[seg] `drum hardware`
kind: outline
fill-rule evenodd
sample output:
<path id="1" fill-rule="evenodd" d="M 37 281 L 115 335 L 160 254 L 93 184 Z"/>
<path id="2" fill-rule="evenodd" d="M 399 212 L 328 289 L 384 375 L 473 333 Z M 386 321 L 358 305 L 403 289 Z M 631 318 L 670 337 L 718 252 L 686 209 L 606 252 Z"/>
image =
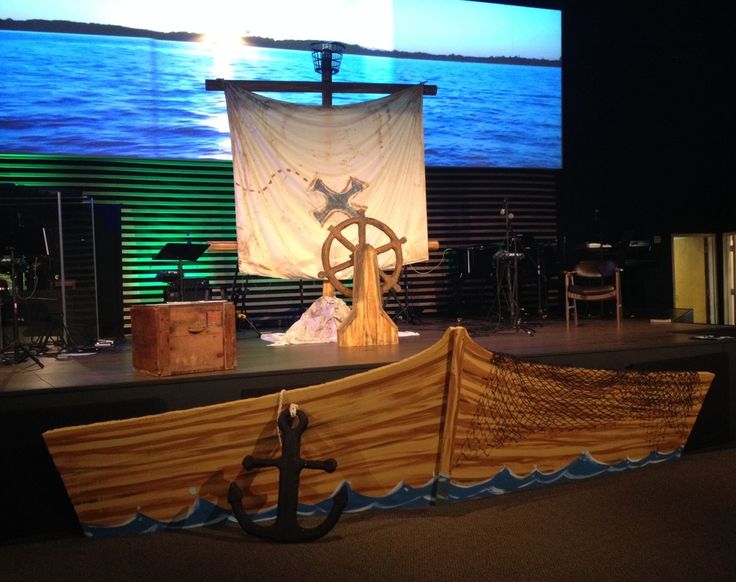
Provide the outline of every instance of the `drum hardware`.
<path id="1" fill-rule="evenodd" d="M 25 256 L 16 256 L 13 254 L 9 255 L 4 255 L 0 257 L 0 273 L 10 274 L 12 268 L 15 268 L 16 273 L 25 272 L 28 267 Z"/>
<path id="2" fill-rule="evenodd" d="M 29 359 L 33 360 L 39 367 L 43 368 L 44 366 L 40 361 L 19 339 L 19 288 L 18 284 L 16 266 L 22 264 L 16 261 L 15 250 L 13 247 L 8 247 L 9 254 L 10 276 L 9 295 L 11 300 L 13 339 L 11 345 L 3 348 L 2 353 L 2 362 L 5 364 L 14 364 L 21 363 Z M 5 355 L 12 353 L 12 358 Z M 0 322 L 3 316 L 0 312 Z M 0 337 L 2 331 L 0 328 Z"/>

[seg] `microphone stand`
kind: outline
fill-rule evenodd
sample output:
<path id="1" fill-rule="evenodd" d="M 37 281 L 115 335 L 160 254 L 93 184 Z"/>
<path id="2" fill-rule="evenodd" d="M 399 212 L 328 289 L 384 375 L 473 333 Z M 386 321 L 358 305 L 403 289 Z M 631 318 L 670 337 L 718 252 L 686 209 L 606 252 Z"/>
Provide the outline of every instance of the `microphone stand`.
<path id="1" fill-rule="evenodd" d="M 403 280 L 403 291 L 404 298 L 403 303 L 395 290 L 391 289 L 388 291 L 400 308 L 400 310 L 391 318 L 395 322 L 400 321 L 404 319 L 409 324 L 413 325 L 418 323 L 418 319 L 414 316 L 413 311 L 410 305 L 409 288 L 409 282 L 406 269 L 407 265 L 403 265 L 401 276 Z"/>
<path id="2" fill-rule="evenodd" d="M 499 262 L 503 262 L 503 274 L 498 279 L 499 315 L 499 323 L 492 333 L 496 333 L 507 330 L 522 331 L 531 336 L 535 333 L 534 329 L 524 323 L 521 314 L 518 295 L 518 262 L 524 255 L 518 251 L 515 238 L 512 228 L 513 213 L 509 211 L 507 199 L 504 199 L 504 205 L 499 214 L 505 218 L 505 250 L 497 252 L 494 258 L 497 262 L 497 270 Z M 501 308 L 501 292 L 505 290 L 505 295 L 508 318 L 508 323 L 502 323 L 503 314 Z M 505 281 L 505 289 L 501 288 Z"/>

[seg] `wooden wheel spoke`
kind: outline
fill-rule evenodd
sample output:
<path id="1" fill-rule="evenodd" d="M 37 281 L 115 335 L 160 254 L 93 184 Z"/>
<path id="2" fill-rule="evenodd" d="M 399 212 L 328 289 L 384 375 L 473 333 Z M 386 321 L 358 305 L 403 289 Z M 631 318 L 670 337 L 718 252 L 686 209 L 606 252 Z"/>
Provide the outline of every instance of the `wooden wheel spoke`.
<path id="1" fill-rule="evenodd" d="M 356 246 L 352 242 L 347 239 L 339 232 L 332 233 L 337 241 L 343 244 L 346 248 L 352 252 L 355 250 Z"/>
<path id="2" fill-rule="evenodd" d="M 351 259 L 349 260 L 334 266 L 330 268 L 328 272 L 334 274 L 353 266 L 353 260 Z"/>
<path id="3" fill-rule="evenodd" d="M 395 244 L 391 242 L 390 242 L 376 248 L 376 250 L 377 254 L 381 254 L 385 252 L 390 250 L 395 249 Z"/>

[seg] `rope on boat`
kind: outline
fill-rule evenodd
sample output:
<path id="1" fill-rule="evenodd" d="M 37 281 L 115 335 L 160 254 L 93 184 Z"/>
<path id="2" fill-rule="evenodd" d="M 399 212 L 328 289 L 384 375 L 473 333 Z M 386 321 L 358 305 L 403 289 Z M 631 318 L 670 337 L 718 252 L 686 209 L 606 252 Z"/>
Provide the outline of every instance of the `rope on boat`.
<path id="1" fill-rule="evenodd" d="M 276 414 L 276 432 L 280 447 L 283 447 L 281 436 L 278 425 L 278 420 L 284 406 L 284 402 L 286 393 L 286 389 L 282 389 L 279 395 L 278 406 Z M 291 418 L 295 418 L 297 414 L 297 411 L 299 408 L 298 404 L 294 403 L 289 403 L 289 411 Z"/>

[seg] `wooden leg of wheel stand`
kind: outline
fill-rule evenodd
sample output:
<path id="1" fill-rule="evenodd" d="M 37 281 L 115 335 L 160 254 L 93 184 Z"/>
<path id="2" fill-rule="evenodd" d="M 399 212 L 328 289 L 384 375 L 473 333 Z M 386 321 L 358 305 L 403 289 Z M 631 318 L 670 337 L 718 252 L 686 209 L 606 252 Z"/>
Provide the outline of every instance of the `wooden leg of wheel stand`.
<path id="1" fill-rule="evenodd" d="M 322 295 L 325 297 L 334 297 L 335 295 L 335 289 L 333 285 L 328 281 L 323 281 L 323 290 Z"/>
<path id="2" fill-rule="evenodd" d="M 364 244 L 354 250 L 354 271 L 353 304 L 351 314 L 337 331 L 338 345 L 342 347 L 398 344 L 398 327 L 383 310 L 381 298 L 381 287 L 376 250 L 372 246 Z"/>

